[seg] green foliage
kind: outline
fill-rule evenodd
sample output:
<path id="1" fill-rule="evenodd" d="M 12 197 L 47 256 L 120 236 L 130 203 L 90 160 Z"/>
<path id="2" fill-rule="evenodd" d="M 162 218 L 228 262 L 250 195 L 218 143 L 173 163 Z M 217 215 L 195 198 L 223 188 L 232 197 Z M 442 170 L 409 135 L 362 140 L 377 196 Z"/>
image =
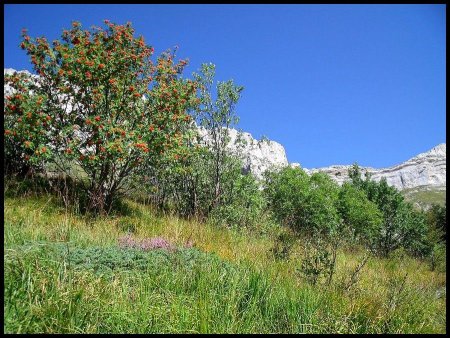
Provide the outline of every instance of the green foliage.
<path id="1" fill-rule="evenodd" d="M 201 93 L 200 104 L 197 111 L 197 117 L 200 121 L 200 125 L 210 131 L 214 140 L 214 144 L 215 150 L 220 150 L 222 151 L 227 142 L 227 131 L 221 127 L 230 127 L 237 123 L 239 120 L 235 112 L 235 106 L 240 98 L 241 92 L 245 89 L 241 86 L 236 86 L 232 80 L 221 82 L 217 82 L 216 87 L 216 98 L 213 102 L 213 88 L 216 65 L 211 64 L 202 64 L 201 68 L 199 73 L 194 73 L 194 77 L 199 84 Z"/>
<path id="2" fill-rule="evenodd" d="M 274 256 L 277 260 L 284 260 L 289 258 L 292 249 L 294 244 L 295 244 L 296 238 L 291 232 L 287 231 L 283 231 L 275 238 L 275 242 L 274 246 L 271 250 Z"/>
<path id="3" fill-rule="evenodd" d="M 249 228 L 256 227 L 265 221 L 263 214 L 265 206 L 265 201 L 262 193 L 259 188 L 259 185 L 254 176 L 250 174 L 242 174 L 241 165 L 241 161 L 236 160 L 234 169 L 227 171 L 222 186 L 223 192 L 219 204 L 212 211 L 211 216 L 216 222 L 238 228 L 245 227 Z"/>
<path id="4" fill-rule="evenodd" d="M 404 202 L 399 209 L 394 220 L 394 228 L 396 230 L 392 238 L 392 243 L 400 243 L 396 246 L 402 245 L 409 253 L 419 256 L 424 256 L 428 253 L 426 239 L 428 229 L 424 215 L 413 208 L 412 203 Z M 395 244 L 391 245 L 395 248 Z"/>
<path id="5" fill-rule="evenodd" d="M 426 237 L 426 248 L 429 254 L 428 256 L 431 270 L 434 271 L 436 268 L 440 271 L 445 271 L 446 267 L 446 204 L 443 206 L 437 205 L 433 205 L 430 209 L 425 212 L 425 216 L 428 227 L 428 231 Z"/>
<path id="6" fill-rule="evenodd" d="M 319 281 L 321 277 L 325 277 L 330 275 L 330 273 L 334 268 L 334 264 L 331 251 L 327 250 L 327 245 L 320 240 L 314 240 L 308 242 L 305 247 L 306 254 L 301 263 L 300 271 L 303 275 L 311 284 L 315 285 Z"/>
<path id="7" fill-rule="evenodd" d="M 321 173 L 313 174 L 310 178 L 302 169 L 287 167 L 278 172 L 270 172 L 266 174 L 266 178 L 264 191 L 270 207 L 274 214 L 281 223 L 298 232 L 305 231 L 309 233 L 319 233 L 325 235 L 331 235 L 338 232 L 340 224 L 339 216 L 336 207 L 338 198 L 339 188 L 326 174 Z"/>
<path id="8" fill-rule="evenodd" d="M 208 208 L 211 202 L 212 188 L 213 184 L 209 169 L 212 162 L 212 155 L 207 148 L 195 148 L 191 150 L 190 156 L 178 162 L 174 162 L 169 160 L 162 160 L 157 163 L 149 164 L 144 170 L 144 175 L 140 175 L 136 177 L 136 185 L 135 189 L 138 193 L 144 191 L 151 203 L 161 209 L 168 211 L 176 211 L 179 215 L 186 216 L 196 215 L 201 216 L 208 214 Z"/>
<path id="9" fill-rule="evenodd" d="M 349 167 L 348 174 L 348 175 L 353 185 L 358 188 L 363 188 L 365 183 L 367 183 L 371 176 L 366 173 L 366 181 L 363 180 L 361 171 L 357 163 L 354 163 L 350 169 Z"/>
<path id="10" fill-rule="evenodd" d="M 354 186 L 346 182 L 343 184 L 339 193 L 339 197 L 338 210 L 346 226 L 351 229 L 355 242 L 364 244 L 372 248 L 375 243 L 376 235 L 380 232 L 380 228 L 383 220 L 381 212 L 378 209 L 376 204 L 368 200 L 368 199 L 364 191 L 358 189 Z"/>
<path id="11" fill-rule="evenodd" d="M 303 261 L 301 270 L 312 283 L 316 283 L 320 275 L 326 272 L 328 276 L 328 284 L 330 284 L 335 272 L 337 251 L 343 242 L 348 240 L 349 225 L 341 219 L 339 212 L 339 186 L 324 173 L 315 173 L 309 176 L 301 169 L 287 167 L 278 172 L 270 172 L 266 174 L 265 186 L 264 191 L 271 209 L 280 222 L 291 229 L 299 235 L 303 235 L 307 241 L 312 241 L 315 245 L 309 245 L 307 255 Z"/>
<path id="12" fill-rule="evenodd" d="M 238 121 L 234 109 L 243 88 L 234 85 L 233 81 L 217 82 L 217 98 L 213 102 L 212 95 L 212 87 L 214 83 L 215 65 L 203 63 L 200 74 L 193 74 L 200 87 L 201 103 L 196 113 L 200 126 L 206 129 L 206 140 L 197 135 L 197 140 L 191 144 L 191 153 L 189 157 L 177 163 L 161 162 L 156 165 L 153 164 L 146 169 L 146 174 L 149 178 L 149 189 L 150 199 L 162 208 L 168 210 L 176 210 L 178 214 L 206 218 L 210 217 L 214 222 L 234 227 L 251 227 L 261 220 L 261 216 L 265 203 L 255 178 L 250 175 L 242 175 L 242 162 L 227 151 L 226 147 L 229 142 L 228 128 Z"/>
<path id="13" fill-rule="evenodd" d="M 213 167 L 211 173 L 213 177 L 214 187 L 214 197 L 213 204 L 209 207 L 210 210 L 218 204 L 221 196 L 224 172 L 226 171 L 226 158 L 228 155 L 226 148 L 229 142 L 228 129 L 238 122 L 238 118 L 235 112 L 235 107 L 240 97 L 243 87 L 235 85 L 232 79 L 225 82 L 218 82 L 216 86 L 216 98 L 214 102 L 212 98 L 213 94 L 212 87 L 214 83 L 215 69 L 215 64 L 202 64 L 201 69 L 199 74 L 193 73 L 194 77 L 200 88 L 200 105 L 197 111 L 197 118 L 201 127 L 205 128 L 209 139 L 206 143 L 210 148 L 213 154 Z"/>
<path id="14" fill-rule="evenodd" d="M 338 234 L 342 230 L 342 226 L 336 206 L 337 206 L 339 194 L 339 187 L 329 176 L 324 173 L 315 173 L 310 176 L 311 188 L 308 204 L 310 208 L 314 211 L 314 215 L 313 219 L 321 233 L 332 237 Z"/>
<path id="15" fill-rule="evenodd" d="M 434 243 L 431 248 L 431 251 L 429 255 L 429 260 L 431 272 L 436 270 L 441 272 L 445 272 L 446 270 L 446 245 L 442 243 Z"/>
<path id="16" fill-rule="evenodd" d="M 188 216 L 196 216 L 202 218 L 211 218 L 215 223 L 237 228 L 244 227 L 250 228 L 257 226 L 259 222 L 263 221 L 263 216 L 265 201 L 256 179 L 250 174 L 242 174 L 242 162 L 237 158 L 230 156 L 225 156 L 222 163 L 220 193 L 217 200 L 214 185 L 215 180 L 213 174 L 215 165 L 214 154 L 204 146 L 193 150 L 188 160 L 172 165 L 168 162 L 164 165 L 150 167 L 146 172 L 149 177 L 147 185 L 147 189 L 150 199 L 162 209 L 176 211 L 179 215 Z"/>
<path id="17" fill-rule="evenodd" d="M 446 204 L 442 206 L 434 204 L 426 213 L 427 222 L 429 227 L 438 233 L 438 237 L 437 240 L 446 242 Z"/>
<path id="18" fill-rule="evenodd" d="M 398 248 L 403 247 L 414 254 L 423 255 L 427 253 L 427 246 L 426 242 L 427 226 L 423 215 L 419 212 L 415 210 L 411 204 L 405 201 L 401 193 L 395 188 L 388 185 L 384 177 L 378 182 L 371 180 L 370 175 L 366 175 L 365 180 L 362 180 L 359 168 L 356 164 L 349 170 L 349 175 L 352 181 L 352 185 L 358 189 L 365 192 L 369 201 L 375 203 L 383 216 L 383 221 L 375 236 L 376 246 L 377 253 L 386 256 Z"/>
<path id="19" fill-rule="evenodd" d="M 268 201 L 269 206 L 274 212 L 274 214 L 280 223 L 293 229 L 299 230 L 303 226 L 302 221 L 305 217 L 305 212 L 301 207 L 305 204 L 307 197 L 307 192 L 309 183 L 309 179 L 306 173 L 302 170 L 296 170 L 292 168 L 285 168 L 278 172 L 271 172 L 267 171 L 265 174 L 265 181 L 264 192 Z"/>

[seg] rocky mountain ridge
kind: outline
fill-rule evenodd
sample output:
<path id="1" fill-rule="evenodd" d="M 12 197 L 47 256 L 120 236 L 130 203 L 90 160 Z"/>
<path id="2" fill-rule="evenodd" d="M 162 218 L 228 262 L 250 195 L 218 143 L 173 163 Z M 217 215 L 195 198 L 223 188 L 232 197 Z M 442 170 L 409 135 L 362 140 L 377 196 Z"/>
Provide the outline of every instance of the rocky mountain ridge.
<path id="1" fill-rule="evenodd" d="M 436 146 L 427 152 L 421 153 L 406 161 L 397 165 L 385 168 L 359 167 L 364 177 L 368 172 L 373 180 L 378 181 L 385 177 L 388 184 L 395 187 L 399 190 L 421 189 L 446 190 L 446 144 L 443 143 Z M 234 129 L 229 129 L 230 142 L 227 147 L 229 151 L 242 159 L 244 163 L 244 170 L 253 174 L 258 178 L 262 178 L 263 172 L 269 169 L 280 168 L 287 166 L 296 167 L 300 167 L 299 163 L 289 163 L 286 154 L 284 147 L 279 143 L 271 140 L 257 140 L 253 138 L 251 134 L 244 132 L 239 138 L 239 132 Z M 317 172 L 324 172 L 328 175 L 340 185 L 344 182 L 349 180 L 348 171 L 351 165 L 335 165 L 327 167 L 307 169 L 309 168 L 302 168 L 306 173 L 311 174 Z M 200 134 L 207 138 L 206 131 L 199 128 Z M 244 142 L 238 143 L 241 138 Z"/>
<path id="2" fill-rule="evenodd" d="M 446 144 L 442 143 L 428 151 L 420 154 L 400 164 L 390 167 L 377 169 L 369 167 L 360 167 L 362 174 L 370 173 L 373 180 L 378 181 L 385 177 L 388 184 L 395 187 L 399 190 L 410 189 L 420 187 L 426 187 L 441 190 L 446 190 Z M 348 170 L 352 165 L 334 165 L 329 167 L 309 169 L 303 168 L 307 173 L 321 172 L 325 172 L 333 179 L 340 184 L 348 180 Z M 299 166 L 295 163 L 292 163 L 291 166 Z"/>

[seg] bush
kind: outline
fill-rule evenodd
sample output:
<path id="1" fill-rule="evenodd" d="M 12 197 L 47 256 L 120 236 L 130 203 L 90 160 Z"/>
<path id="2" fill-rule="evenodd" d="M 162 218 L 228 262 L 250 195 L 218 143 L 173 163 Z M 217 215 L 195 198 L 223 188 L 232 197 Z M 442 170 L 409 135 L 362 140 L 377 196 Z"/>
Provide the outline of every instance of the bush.
<path id="1" fill-rule="evenodd" d="M 400 192 L 394 187 L 388 185 L 384 177 L 378 182 L 372 181 L 368 174 L 363 181 L 360 175 L 359 167 L 355 164 L 349 171 L 349 175 L 352 181 L 352 185 L 365 193 L 369 201 L 375 203 L 382 214 L 383 218 L 381 225 L 375 235 L 375 249 L 377 253 L 384 256 L 388 256 L 393 251 L 401 247 L 403 247 L 411 253 L 418 255 L 424 255 L 427 251 L 426 239 L 427 231 L 427 226 L 424 216 L 419 212 L 414 209 L 411 203 L 406 202 Z"/>
<path id="2" fill-rule="evenodd" d="M 263 216 L 265 201 L 256 179 L 250 173 L 245 175 L 241 173 L 241 165 L 240 161 L 236 161 L 234 168 L 226 172 L 226 177 L 223 181 L 221 198 L 217 207 L 212 210 L 211 217 L 217 223 L 239 228 L 241 227 L 254 228 L 264 221 Z"/>
<path id="3" fill-rule="evenodd" d="M 442 206 L 434 204 L 426 213 L 426 218 L 429 228 L 436 232 L 437 236 L 436 241 L 441 241 L 446 242 L 446 205 Z"/>
<path id="4" fill-rule="evenodd" d="M 205 219 L 210 218 L 215 223 L 232 227 L 256 227 L 263 219 L 265 201 L 256 179 L 250 174 L 242 174 L 242 161 L 232 156 L 228 155 L 223 159 L 220 182 L 220 192 L 218 200 L 215 193 L 214 162 L 214 154 L 205 147 L 192 150 L 191 155 L 184 161 L 174 164 L 166 163 L 148 168 L 146 173 L 148 177 L 147 182 L 140 185 L 141 189 L 144 185 L 150 200 L 164 210 L 174 211 L 183 216 L 195 216 Z"/>
<path id="5" fill-rule="evenodd" d="M 207 218 L 212 207 L 214 191 L 213 177 L 211 173 L 212 167 L 212 154 L 207 148 L 199 147 L 201 148 L 192 147 L 190 156 L 183 160 L 177 163 L 162 160 L 155 165 L 150 165 L 146 168 L 144 177 L 138 178 L 141 184 L 138 185 L 138 190 L 143 188 L 152 202 L 161 209 L 169 211 L 175 211 L 179 214 L 185 216 L 190 216 L 195 215 L 203 218 Z"/>
<path id="6" fill-rule="evenodd" d="M 329 235 L 338 229 L 340 222 L 338 213 L 336 207 L 338 199 L 339 186 L 326 175 L 322 173 L 314 174 L 310 177 L 301 169 L 287 167 L 278 172 L 270 172 L 266 173 L 264 192 L 270 208 L 281 224 L 289 227 L 293 230 L 297 232 L 305 231 L 309 233 L 319 233 Z"/>
<path id="7" fill-rule="evenodd" d="M 290 255 L 292 249 L 295 243 L 296 239 L 296 238 L 291 232 L 287 231 L 282 231 L 275 239 L 275 244 L 271 251 L 276 259 L 281 260 L 288 259 Z"/>
<path id="8" fill-rule="evenodd" d="M 327 245 L 320 240 L 307 241 L 305 256 L 301 262 L 300 272 L 310 283 L 314 285 L 323 277 L 330 276 L 330 275 L 334 269 L 334 264 L 332 254 L 327 248 Z"/>
<path id="9" fill-rule="evenodd" d="M 378 209 L 376 204 L 368 200 L 367 196 L 363 191 L 348 183 L 344 183 L 341 188 L 339 194 L 338 210 L 343 221 L 352 233 L 354 242 L 364 244 L 371 248 L 375 245 L 376 236 L 380 231 L 381 225 L 383 220 L 381 212 Z"/>
<path id="10" fill-rule="evenodd" d="M 324 173 L 315 173 L 309 176 L 301 169 L 287 167 L 278 172 L 269 172 L 266 176 L 264 191 L 267 197 L 269 206 L 274 214 L 283 225 L 287 226 L 298 234 L 302 233 L 305 238 L 313 243 L 309 248 L 307 255 L 303 261 L 301 270 L 314 285 L 317 281 L 320 275 L 326 272 L 328 276 L 328 284 L 331 283 L 335 271 L 337 251 L 340 246 L 348 236 L 348 225 L 342 221 L 338 212 L 339 192 L 339 186 Z"/>
<path id="11" fill-rule="evenodd" d="M 425 220 L 428 226 L 426 237 L 426 241 L 425 250 L 428 255 L 428 258 L 431 270 L 445 271 L 446 259 L 446 206 L 433 205 L 429 210 L 424 213 Z"/>

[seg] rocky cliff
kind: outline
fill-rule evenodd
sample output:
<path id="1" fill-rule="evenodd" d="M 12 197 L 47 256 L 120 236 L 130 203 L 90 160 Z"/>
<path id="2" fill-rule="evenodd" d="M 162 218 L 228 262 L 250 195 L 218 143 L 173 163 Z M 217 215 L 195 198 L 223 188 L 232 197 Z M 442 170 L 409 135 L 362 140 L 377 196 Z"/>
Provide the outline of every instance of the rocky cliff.
<path id="1" fill-rule="evenodd" d="M 440 189 L 445 189 L 446 185 L 446 144 L 443 143 L 400 164 L 387 168 L 376 169 L 369 167 L 361 167 L 361 171 L 365 176 L 365 173 L 370 173 L 373 180 L 378 181 L 384 176 L 388 184 L 393 186 L 400 190 L 422 187 L 426 187 Z M 303 168 L 307 173 L 322 172 L 326 173 L 337 182 L 341 184 L 348 179 L 348 170 L 352 165 L 335 165 L 329 167 L 309 169 Z M 299 165 L 293 163 L 291 166 Z"/>
<path id="2" fill-rule="evenodd" d="M 259 140 L 254 139 L 250 133 L 244 132 L 239 132 L 235 129 L 228 129 L 228 135 L 230 139 L 227 148 L 228 151 L 242 159 L 245 171 L 250 172 L 258 178 L 262 179 L 262 175 L 267 169 L 286 167 L 288 163 L 284 147 L 279 143 L 265 139 Z M 212 142 L 206 130 L 202 127 L 198 128 L 200 136 L 203 138 L 206 144 Z"/>
<path id="3" fill-rule="evenodd" d="M 388 184 L 395 187 L 399 190 L 406 190 L 419 188 L 423 189 L 446 190 L 446 144 L 443 143 L 400 164 L 391 167 L 378 169 L 369 167 L 360 167 L 362 174 L 370 173 L 373 180 L 378 181 L 385 177 Z M 234 129 L 229 130 L 230 141 L 228 147 L 230 152 L 239 156 L 243 161 L 245 170 L 253 173 L 256 177 L 261 178 L 264 171 L 270 168 L 280 168 L 289 165 L 293 167 L 299 167 L 299 163 L 294 163 L 288 164 L 285 150 L 283 146 L 275 141 L 265 140 L 256 140 L 248 133 L 241 133 L 241 138 L 243 142 L 239 143 L 239 133 Z M 309 175 L 315 172 L 324 172 L 339 184 L 349 180 L 348 171 L 351 165 L 334 165 L 329 167 L 309 169 L 303 168 Z M 200 134 L 206 136 L 206 131 L 200 128 Z"/>

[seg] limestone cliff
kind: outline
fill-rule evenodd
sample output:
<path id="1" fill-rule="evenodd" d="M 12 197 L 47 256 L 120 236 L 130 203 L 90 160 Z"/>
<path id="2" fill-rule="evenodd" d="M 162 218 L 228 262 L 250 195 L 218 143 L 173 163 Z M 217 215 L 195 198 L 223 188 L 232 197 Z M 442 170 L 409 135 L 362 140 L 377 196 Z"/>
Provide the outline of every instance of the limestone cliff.
<path id="1" fill-rule="evenodd" d="M 245 171 L 250 172 L 258 178 L 262 178 L 262 174 L 268 169 L 286 167 L 288 163 L 284 147 L 280 144 L 274 141 L 268 140 L 255 140 L 250 133 L 244 132 L 239 132 L 235 129 L 230 128 L 228 131 L 228 135 L 230 139 L 227 148 L 228 151 L 242 159 Z M 198 128 L 200 136 L 204 139 L 204 143 L 209 144 L 211 140 L 206 130 L 202 127 Z"/>
<path id="2" fill-rule="evenodd" d="M 366 172 L 370 173 L 373 180 L 378 181 L 384 176 L 388 184 L 393 186 L 400 190 L 421 187 L 427 187 L 441 189 L 445 189 L 446 185 L 446 144 L 443 143 L 400 164 L 386 168 L 377 169 L 369 167 L 361 167 L 361 171 L 364 175 Z M 348 170 L 352 165 L 336 165 L 328 167 L 309 169 L 304 169 L 307 173 L 312 173 L 321 171 L 326 173 L 337 182 L 341 184 L 348 179 Z M 290 164 L 294 166 L 297 164 Z"/>

